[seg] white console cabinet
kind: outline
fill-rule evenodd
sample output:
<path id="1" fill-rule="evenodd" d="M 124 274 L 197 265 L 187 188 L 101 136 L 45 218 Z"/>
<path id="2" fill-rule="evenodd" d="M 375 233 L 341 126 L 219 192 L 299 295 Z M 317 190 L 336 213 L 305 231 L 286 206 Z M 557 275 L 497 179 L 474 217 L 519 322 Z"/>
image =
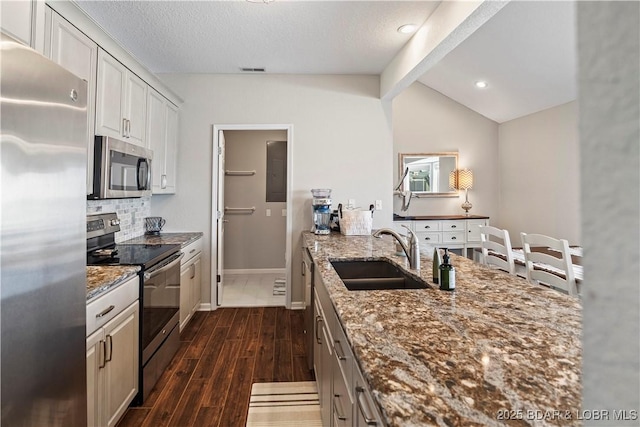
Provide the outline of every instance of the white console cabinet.
<path id="1" fill-rule="evenodd" d="M 479 226 L 485 225 L 489 225 L 489 217 L 481 216 L 473 216 L 448 216 L 408 217 L 404 220 L 398 220 L 394 221 L 394 229 L 399 232 L 406 235 L 408 231 L 401 225 L 405 225 L 415 232 L 420 244 L 461 250 L 463 254 L 467 255 L 467 250 L 482 246 L 481 245 Z"/>

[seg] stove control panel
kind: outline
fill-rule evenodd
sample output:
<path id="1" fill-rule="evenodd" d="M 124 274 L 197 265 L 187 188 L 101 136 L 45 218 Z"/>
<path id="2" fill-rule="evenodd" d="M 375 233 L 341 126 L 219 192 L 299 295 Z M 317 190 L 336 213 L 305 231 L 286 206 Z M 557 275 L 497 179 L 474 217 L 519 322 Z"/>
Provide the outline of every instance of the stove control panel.
<path id="1" fill-rule="evenodd" d="M 120 221 L 116 213 L 105 213 L 101 214 L 87 215 L 87 238 L 90 238 L 102 236 L 120 231 Z"/>

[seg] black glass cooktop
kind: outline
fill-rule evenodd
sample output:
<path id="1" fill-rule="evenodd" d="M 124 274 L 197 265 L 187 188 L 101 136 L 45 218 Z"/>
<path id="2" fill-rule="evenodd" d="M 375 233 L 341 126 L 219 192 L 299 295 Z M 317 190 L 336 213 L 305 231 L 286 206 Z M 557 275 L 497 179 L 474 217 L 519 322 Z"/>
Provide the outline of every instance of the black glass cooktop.
<path id="1" fill-rule="evenodd" d="M 166 244 L 156 245 L 134 244 L 117 244 L 101 251 L 93 251 L 87 254 L 87 265 L 139 265 L 146 269 L 175 253 L 179 252 L 180 248 L 180 244 Z M 113 253 L 109 254 L 112 250 Z"/>

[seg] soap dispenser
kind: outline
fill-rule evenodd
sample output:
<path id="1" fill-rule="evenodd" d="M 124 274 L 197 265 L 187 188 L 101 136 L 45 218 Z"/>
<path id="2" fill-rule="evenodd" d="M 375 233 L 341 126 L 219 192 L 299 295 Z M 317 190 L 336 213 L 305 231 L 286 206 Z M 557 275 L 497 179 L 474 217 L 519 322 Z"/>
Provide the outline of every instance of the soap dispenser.
<path id="1" fill-rule="evenodd" d="M 440 270 L 441 260 L 440 253 L 437 247 L 434 247 L 433 257 L 432 272 L 432 279 L 434 284 L 438 284 L 439 282 Z"/>
<path id="2" fill-rule="evenodd" d="M 440 270 L 440 290 L 451 291 L 455 290 L 455 269 L 450 263 L 450 259 L 447 248 L 444 248 L 443 261 L 439 268 Z"/>

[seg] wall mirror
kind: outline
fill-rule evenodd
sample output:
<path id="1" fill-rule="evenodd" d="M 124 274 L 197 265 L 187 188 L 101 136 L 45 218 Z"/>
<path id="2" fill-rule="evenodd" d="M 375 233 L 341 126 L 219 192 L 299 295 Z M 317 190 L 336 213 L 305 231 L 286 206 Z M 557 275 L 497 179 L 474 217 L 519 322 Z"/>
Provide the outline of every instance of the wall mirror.
<path id="1" fill-rule="evenodd" d="M 449 176 L 450 172 L 457 169 L 458 165 L 458 152 L 442 152 L 438 153 L 422 153 L 418 154 L 410 153 L 399 153 L 399 179 L 401 179 L 407 169 L 408 171 L 401 184 L 401 191 L 411 191 L 415 197 L 456 197 L 459 193 L 454 189 L 450 189 L 449 184 Z"/>

